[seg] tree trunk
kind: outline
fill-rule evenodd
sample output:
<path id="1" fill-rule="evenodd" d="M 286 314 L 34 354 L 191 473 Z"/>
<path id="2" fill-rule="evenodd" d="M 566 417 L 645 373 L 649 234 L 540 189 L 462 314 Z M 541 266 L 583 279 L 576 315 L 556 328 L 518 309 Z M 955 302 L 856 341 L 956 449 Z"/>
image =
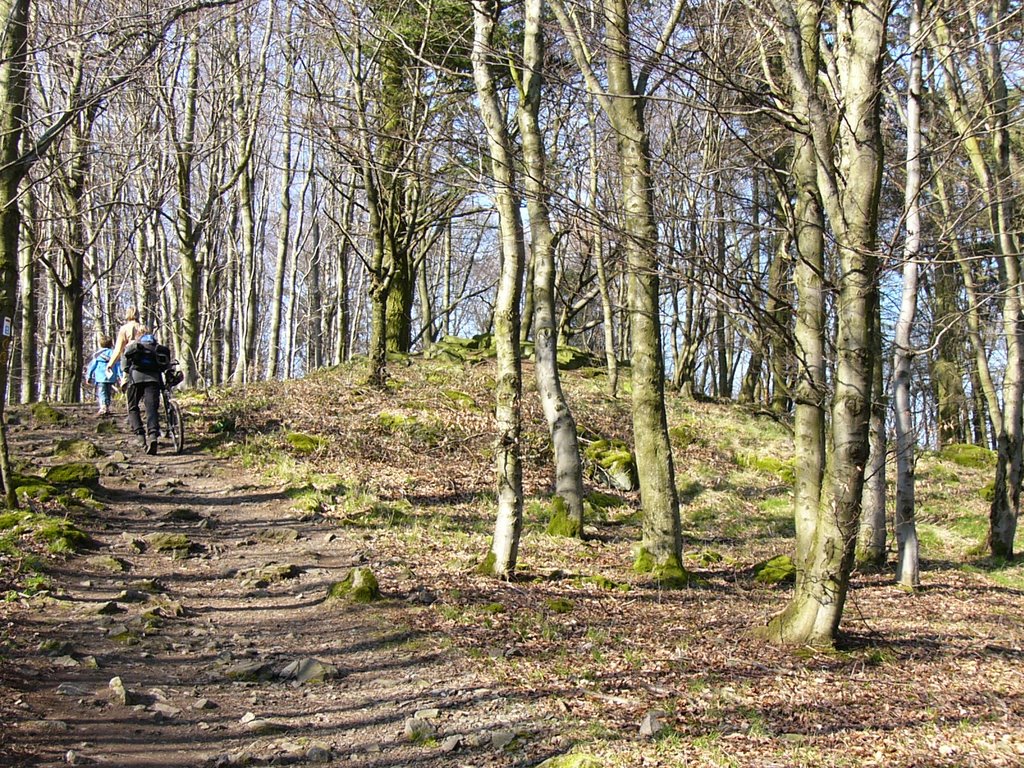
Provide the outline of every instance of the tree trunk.
<path id="1" fill-rule="evenodd" d="M 18 190 L 26 169 L 18 160 L 28 97 L 29 77 L 27 66 L 27 46 L 30 0 L 0 0 L 0 18 L 3 24 L 3 35 L 0 39 L 0 320 L 14 317 L 18 274 L 20 216 Z M 7 399 L 9 360 L 12 338 L 0 335 L 0 472 L 7 506 L 12 509 L 18 507 L 12 480 L 13 473 L 8 454 L 5 408 Z"/>
<path id="2" fill-rule="evenodd" d="M 873 367 L 873 372 L 869 437 L 869 458 L 865 473 L 863 498 L 857 552 L 857 564 L 862 569 L 879 571 L 885 566 L 887 525 L 886 492 L 887 445 L 886 429 L 887 401 L 882 360 L 883 355 L 879 306 L 873 310 L 872 322 L 874 327 L 874 357 L 877 362 Z"/>
<path id="3" fill-rule="evenodd" d="M 911 0 L 910 33 L 911 53 L 907 106 L 907 177 L 905 194 L 906 228 L 901 306 L 895 332 L 893 375 L 897 473 L 894 521 L 898 552 L 896 574 L 897 583 L 907 587 L 916 587 L 920 581 L 918 543 L 915 519 L 915 455 L 916 437 L 913 420 L 910 386 L 913 354 L 911 335 L 917 307 L 918 279 L 921 244 L 921 214 L 920 205 L 922 134 L 921 127 L 922 58 L 921 19 L 923 0 Z"/>
<path id="4" fill-rule="evenodd" d="M 561 387 L 557 357 L 557 338 L 555 329 L 554 260 L 555 239 L 550 222 L 544 148 L 539 124 L 544 46 L 541 23 L 542 0 L 526 0 L 522 84 L 518 121 L 523 144 L 525 186 L 530 226 L 534 280 L 533 290 L 534 314 L 535 368 L 538 390 L 549 429 L 555 456 L 555 496 L 563 500 L 569 525 L 565 533 L 579 537 L 583 536 L 583 480 L 576 424 Z"/>
<path id="5" fill-rule="evenodd" d="M 20 375 L 20 403 L 25 404 L 35 402 L 38 397 L 38 347 L 37 343 L 38 321 L 38 301 L 36 287 L 36 260 L 34 256 L 36 220 L 34 215 L 35 197 L 31 189 L 27 189 L 22 199 L 26 201 L 29 209 L 27 225 L 23 227 L 23 239 L 19 248 L 18 286 L 21 312 Z"/>
<path id="6" fill-rule="evenodd" d="M 501 267 L 495 313 L 495 343 L 497 354 L 497 371 L 495 389 L 497 438 L 495 448 L 498 513 L 487 569 L 498 577 L 509 578 L 515 570 L 522 524 L 523 497 L 520 437 L 521 431 L 521 377 L 519 305 L 525 257 L 519 203 L 516 197 L 511 142 L 506 127 L 507 122 L 498 100 L 490 59 L 499 6 L 494 0 L 474 0 L 474 38 L 472 54 L 473 71 L 481 115 L 487 132 L 494 191 L 494 203 L 499 215 L 501 251 Z"/>
<path id="7" fill-rule="evenodd" d="M 271 311 L 267 375 L 268 379 L 278 378 L 281 350 L 281 332 L 285 277 L 288 267 L 288 254 L 291 236 L 291 188 L 293 172 L 292 143 L 292 127 L 291 122 L 293 95 L 292 83 L 294 70 L 291 52 L 286 55 L 283 114 L 284 130 L 281 149 L 282 163 L 281 174 L 280 205 Z M 289 303 L 294 304 L 295 298 L 293 294 Z M 286 375 L 289 365 L 285 363 Z M 290 23 L 286 31 L 290 33 Z"/>
<path id="8" fill-rule="evenodd" d="M 798 0 L 795 10 L 787 0 L 778 0 L 776 7 L 785 39 L 787 71 L 790 75 L 797 119 L 804 122 L 817 166 L 817 187 L 835 234 L 839 263 L 836 353 L 836 368 L 831 415 L 831 452 L 817 509 L 798 509 L 797 583 L 793 598 L 781 614 L 772 621 L 767 632 L 781 642 L 830 647 L 838 631 L 854 560 L 857 524 L 860 516 L 865 467 L 868 458 L 873 354 L 873 314 L 877 299 L 876 237 L 882 163 L 880 117 L 881 65 L 889 8 L 886 0 L 869 0 L 857 6 L 837 7 L 835 57 L 839 75 L 836 106 L 843 117 L 836 130 L 818 87 L 819 4 Z M 815 458 L 814 447 L 798 444 L 797 465 Z"/>

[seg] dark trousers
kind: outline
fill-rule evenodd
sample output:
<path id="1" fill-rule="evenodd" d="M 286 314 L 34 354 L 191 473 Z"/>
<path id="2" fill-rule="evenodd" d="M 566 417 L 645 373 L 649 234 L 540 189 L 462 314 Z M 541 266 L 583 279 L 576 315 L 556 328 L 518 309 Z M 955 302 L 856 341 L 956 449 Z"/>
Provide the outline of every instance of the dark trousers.
<path id="1" fill-rule="evenodd" d="M 151 382 L 141 383 L 129 382 L 127 392 L 129 429 L 136 435 L 147 435 L 151 439 L 156 439 L 159 435 L 159 410 L 161 385 L 157 382 Z M 141 418 L 140 405 L 146 410 L 146 427 L 144 432 Z"/>

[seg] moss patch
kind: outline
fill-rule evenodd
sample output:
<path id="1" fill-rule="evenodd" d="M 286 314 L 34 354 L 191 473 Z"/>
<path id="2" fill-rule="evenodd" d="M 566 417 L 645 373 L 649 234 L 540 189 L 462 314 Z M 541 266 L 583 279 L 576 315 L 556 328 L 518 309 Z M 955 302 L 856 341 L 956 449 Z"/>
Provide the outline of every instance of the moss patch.
<path id="1" fill-rule="evenodd" d="M 556 495 L 551 499 L 549 521 L 545 532 L 549 535 L 573 538 L 579 538 L 582 533 L 580 522 L 572 517 L 569 512 L 568 506 L 563 497 Z"/>
<path id="2" fill-rule="evenodd" d="M 334 583 L 329 587 L 327 597 L 328 601 L 347 600 L 357 603 L 368 603 L 380 599 L 379 585 L 375 575 L 369 568 L 358 567 L 352 569 L 343 580 Z"/>
<path id="3" fill-rule="evenodd" d="M 568 754 L 552 757 L 539 764 L 536 768 L 604 768 L 605 764 L 593 756 L 585 754 Z"/>
<path id="4" fill-rule="evenodd" d="M 596 481 L 601 482 L 621 491 L 635 491 L 639 484 L 638 473 L 635 459 L 628 445 L 623 441 L 615 439 L 599 439 L 587 446 L 584 453 L 588 475 Z"/>
<path id="5" fill-rule="evenodd" d="M 285 439 L 294 452 L 304 455 L 312 454 L 324 448 L 327 444 L 327 440 L 321 437 L 299 432 L 290 432 L 285 435 Z"/>
<path id="6" fill-rule="evenodd" d="M 55 426 L 65 425 L 68 422 L 66 416 L 49 404 L 44 402 L 37 402 L 32 405 L 30 409 L 33 421 L 38 425 Z"/>
<path id="7" fill-rule="evenodd" d="M 57 485 L 94 486 L 99 482 L 99 471 L 95 465 L 87 462 L 71 462 L 63 464 L 56 465 L 47 470 L 45 478 L 48 482 Z"/>
<path id="8" fill-rule="evenodd" d="M 943 460 L 949 461 L 959 466 L 974 469 L 994 469 L 997 461 L 997 452 L 979 446 L 967 444 L 953 444 L 944 447 L 938 454 Z"/>
<path id="9" fill-rule="evenodd" d="M 791 557 L 787 555 L 780 555 L 754 566 L 754 580 L 760 583 L 770 585 L 785 583 L 795 583 L 796 569 Z"/>

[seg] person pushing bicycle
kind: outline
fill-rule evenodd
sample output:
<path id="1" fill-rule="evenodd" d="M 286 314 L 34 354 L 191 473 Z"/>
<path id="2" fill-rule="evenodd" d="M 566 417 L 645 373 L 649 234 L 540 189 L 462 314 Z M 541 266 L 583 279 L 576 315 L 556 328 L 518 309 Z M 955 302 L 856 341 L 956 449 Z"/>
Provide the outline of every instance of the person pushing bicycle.
<path id="1" fill-rule="evenodd" d="M 156 455 L 160 428 L 160 396 L 165 384 L 165 378 L 172 366 L 172 358 L 169 348 L 159 343 L 153 334 L 142 328 L 138 337 L 127 344 L 124 349 L 129 390 L 128 395 L 128 416 L 129 428 L 139 439 L 148 454 Z M 142 422 L 140 405 L 145 408 L 146 418 L 145 427 Z"/>

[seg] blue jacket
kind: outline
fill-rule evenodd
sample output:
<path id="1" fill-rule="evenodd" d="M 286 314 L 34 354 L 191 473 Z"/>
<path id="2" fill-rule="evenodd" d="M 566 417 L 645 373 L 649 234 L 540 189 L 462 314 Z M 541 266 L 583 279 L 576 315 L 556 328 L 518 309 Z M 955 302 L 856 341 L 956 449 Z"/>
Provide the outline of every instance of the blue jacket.
<path id="1" fill-rule="evenodd" d="M 110 383 L 117 382 L 120 377 L 120 361 L 116 362 L 111 371 L 111 375 L 107 377 L 107 364 L 113 350 L 109 348 L 102 348 L 93 357 L 89 364 L 87 371 L 87 381 L 91 383 Z"/>

